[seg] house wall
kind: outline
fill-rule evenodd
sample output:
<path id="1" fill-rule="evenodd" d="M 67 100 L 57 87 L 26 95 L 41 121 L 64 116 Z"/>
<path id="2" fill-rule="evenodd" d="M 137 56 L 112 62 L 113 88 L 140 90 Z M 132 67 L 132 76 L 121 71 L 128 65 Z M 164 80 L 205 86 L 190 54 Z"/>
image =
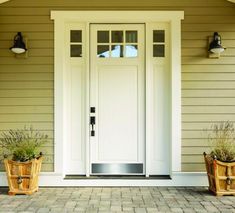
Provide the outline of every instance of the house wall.
<path id="1" fill-rule="evenodd" d="M 209 127 L 212 121 L 235 120 L 235 5 L 224 0 L 177 0 L 166 0 L 162 1 L 148 0 L 143 1 L 125 0 L 114 1 L 102 0 L 98 1 L 90 0 L 69 0 L 65 1 L 59 0 L 12 0 L 0 6 L 0 132 L 12 128 L 20 128 L 27 124 L 32 124 L 36 128 L 44 131 L 50 135 L 50 141 L 44 148 L 46 155 L 43 166 L 43 171 L 53 171 L 53 131 L 54 127 L 53 112 L 53 47 L 54 43 L 53 23 L 50 19 L 50 10 L 184 10 L 185 18 L 182 22 L 182 171 L 204 171 L 204 166 L 202 154 L 207 148 L 206 136 L 202 129 Z M 223 45 L 228 48 L 219 59 L 208 59 L 207 54 L 208 36 L 212 36 L 214 31 L 218 31 L 222 37 Z M 14 36 L 20 30 L 28 39 L 28 58 L 16 58 L 9 50 Z"/>

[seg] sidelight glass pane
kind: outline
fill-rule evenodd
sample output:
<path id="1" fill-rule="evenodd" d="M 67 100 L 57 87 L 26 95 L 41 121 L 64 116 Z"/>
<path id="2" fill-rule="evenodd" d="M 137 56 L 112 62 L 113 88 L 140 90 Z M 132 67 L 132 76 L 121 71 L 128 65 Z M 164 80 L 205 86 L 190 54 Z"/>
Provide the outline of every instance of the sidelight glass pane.
<path id="1" fill-rule="evenodd" d="M 82 31 L 80 30 L 71 30 L 70 33 L 70 41 L 73 42 L 82 42 Z"/>
<path id="2" fill-rule="evenodd" d="M 123 57 L 123 45 L 112 45 L 111 50 L 111 57 L 117 57 L 115 58 L 122 57 Z"/>
<path id="3" fill-rule="evenodd" d="M 112 31 L 112 35 L 111 33 L 112 37 L 112 42 L 117 43 L 119 43 L 123 42 L 123 31 Z"/>
<path id="4" fill-rule="evenodd" d="M 153 57 L 165 57 L 165 45 L 153 45 Z"/>
<path id="5" fill-rule="evenodd" d="M 136 45 L 126 45 L 126 57 L 137 57 L 138 53 L 138 46 Z"/>
<path id="6" fill-rule="evenodd" d="M 137 31 L 126 31 L 126 42 L 129 43 L 137 43 L 138 40 L 137 35 Z"/>
<path id="7" fill-rule="evenodd" d="M 165 31 L 163 30 L 154 30 L 153 33 L 153 42 L 165 42 Z"/>
<path id="8" fill-rule="evenodd" d="M 109 43 L 109 31 L 98 31 L 97 34 L 97 39 L 98 43 Z"/>
<path id="9" fill-rule="evenodd" d="M 73 57 L 82 57 L 82 45 L 70 45 L 70 56 Z"/>
<path id="10" fill-rule="evenodd" d="M 109 45 L 98 45 L 97 48 L 97 57 L 104 58 L 108 58 L 109 56 Z"/>

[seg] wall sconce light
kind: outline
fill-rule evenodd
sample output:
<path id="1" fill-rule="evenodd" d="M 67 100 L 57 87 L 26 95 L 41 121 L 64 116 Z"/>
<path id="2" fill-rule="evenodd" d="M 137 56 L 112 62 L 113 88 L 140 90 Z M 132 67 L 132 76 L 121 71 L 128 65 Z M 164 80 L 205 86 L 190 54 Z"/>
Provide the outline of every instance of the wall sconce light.
<path id="1" fill-rule="evenodd" d="M 221 36 L 217 33 L 219 32 L 214 32 L 213 38 L 212 42 L 210 38 L 209 39 L 209 50 L 208 48 L 209 54 L 209 58 L 219 58 L 221 52 L 222 53 L 225 49 L 221 44 Z"/>
<path id="2" fill-rule="evenodd" d="M 27 50 L 26 45 L 23 40 L 23 38 L 21 32 L 18 32 L 16 36 L 14 38 L 14 43 L 12 47 L 10 49 L 13 53 L 17 54 L 21 54 L 26 52 Z"/>

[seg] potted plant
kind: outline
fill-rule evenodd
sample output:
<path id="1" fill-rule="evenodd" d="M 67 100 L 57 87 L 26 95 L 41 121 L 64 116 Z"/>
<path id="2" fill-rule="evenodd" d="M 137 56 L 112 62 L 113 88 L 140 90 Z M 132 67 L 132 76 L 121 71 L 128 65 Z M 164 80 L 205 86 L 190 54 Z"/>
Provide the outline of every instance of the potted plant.
<path id="1" fill-rule="evenodd" d="M 204 153 L 204 157 L 205 161 L 208 178 L 209 184 L 209 190 L 213 192 L 214 194 L 219 195 L 235 195 L 235 131 L 233 123 L 229 121 L 225 122 L 222 122 L 218 124 L 212 124 L 211 129 L 208 134 L 208 140 L 210 148 L 211 149 L 209 154 Z"/>
<path id="2" fill-rule="evenodd" d="M 42 158 L 42 153 L 39 149 L 43 144 L 47 142 L 48 136 L 45 134 L 38 131 L 34 130 L 31 125 L 28 129 L 25 125 L 24 129 L 10 130 L 2 133 L 0 139 L 0 145 L 2 153 L 4 157 L 4 162 L 5 168 L 7 175 L 9 187 L 9 195 L 22 194 L 31 194 L 38 191 L 38 176 L 41 168 Z"/>

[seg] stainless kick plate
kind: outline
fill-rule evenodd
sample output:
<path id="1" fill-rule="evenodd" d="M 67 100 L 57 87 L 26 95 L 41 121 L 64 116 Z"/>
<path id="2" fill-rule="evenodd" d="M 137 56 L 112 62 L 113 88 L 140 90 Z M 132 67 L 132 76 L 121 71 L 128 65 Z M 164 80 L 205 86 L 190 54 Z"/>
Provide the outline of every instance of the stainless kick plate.
<path id="1" fill-rule="evenodd" d="M 93 163 L 92 166 L 92 174 L 112 175 L 126 175 L 139 174 L 143 174 L 143 164 L 140 163 L 136 164 L 117 164 L 113 163 L 109 164 L 99 163 Z"/>

